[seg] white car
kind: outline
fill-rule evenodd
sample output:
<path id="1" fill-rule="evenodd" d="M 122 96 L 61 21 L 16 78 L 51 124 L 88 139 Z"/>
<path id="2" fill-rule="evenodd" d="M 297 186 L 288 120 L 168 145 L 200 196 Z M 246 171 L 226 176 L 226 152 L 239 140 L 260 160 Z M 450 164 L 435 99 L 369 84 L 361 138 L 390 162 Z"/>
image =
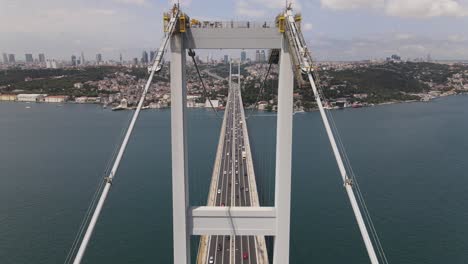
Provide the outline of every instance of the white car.
<path id="1" fill-rule="evenodd" d="M 216 193 L 221 194 L 221 189 L 218 189 L 218 192 Z"/>
<path id="2" fill-rule="evenodd" d="M 214 262 L 213 256 L 210 256 L 209 260 L 209 264 L 213 264 Z"/>

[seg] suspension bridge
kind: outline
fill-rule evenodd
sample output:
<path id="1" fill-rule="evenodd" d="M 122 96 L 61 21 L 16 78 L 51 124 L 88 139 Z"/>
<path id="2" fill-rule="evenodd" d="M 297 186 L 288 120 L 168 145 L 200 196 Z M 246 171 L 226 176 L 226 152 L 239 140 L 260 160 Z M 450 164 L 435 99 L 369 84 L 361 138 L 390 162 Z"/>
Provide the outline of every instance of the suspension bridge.
<path id="1" fill-rule="evenodd" d="M 300 28 L 301 14 L 294 14 L 290 4 L 276 17 L 273 23 L 199 21 L 191 18 L 176 5 L 169 12 L 164 14 L 164 28 L 165 34 L 152 66 L 148 69 L 150 74 L 128 128 L 114 159 L 113 165 L 95 195 L 65 263 L 81 264 L 92 236 L 117 172 L 154 75 L 161 70 L 165 53 L 170 46 L 171 126 L 173 233 L 173 263 L 182 264 L 192 263 L 190 243 L 191 236 L 201 236 L 196 263 L 217 263 L 282 264 L 289 263 L 290 231 L 292 134 L 293 112 L 293 93 L 295 80 L 303 89 L 312 89 L 345 189 L 371 263 L 388 263 L 383 249 L 341 140 L 332 115 L 325 110 L 322 102 L 324 98 L 321 87 L 317 85 L 318 75 Z M 240 65 L 234 75 L 230 66 L 229 93 L 221 130 L 208 198 L 206 206 L 190 206 L 189 201 L 189 173 L 187 163 L 187 136 L 186 67 L 187 53 L 192 58 L 206 98 L 208 97 L 203 79 L 195 59 L 195 49 L 269 49 L 270 55 L 267 77 L 273 63 L 279 66 L 275 185 L 274 206 L 266 207 L 259 203 L 253 160 L 251 153 L 246 118 L 241 95 L 242 90 Z M 274 236 L 272 259 L 270 261 L 264 236 Z M 259 93 L 264 89 L 262 83 Z M 221 117 L 213 106 L 217 116 Z"/>

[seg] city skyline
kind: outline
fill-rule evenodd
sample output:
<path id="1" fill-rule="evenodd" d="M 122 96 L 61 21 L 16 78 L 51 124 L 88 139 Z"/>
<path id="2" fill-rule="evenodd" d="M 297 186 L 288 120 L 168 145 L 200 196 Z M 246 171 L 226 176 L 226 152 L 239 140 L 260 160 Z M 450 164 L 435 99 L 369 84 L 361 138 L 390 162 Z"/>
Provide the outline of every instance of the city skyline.
<path id="1" fill-rule="evenodd" d="M 468 27 L 462 25 L 468 25 L 468 0 L 415 0 L 411 1 L 395 0 L 297 0 L 292 6 L 304 13 L 303 30 L 314 56 L 320 60 L 359 60 L 385 57 L 391 54 L 398 54 L 405 58 L 424 58 L 430 53 L 434 59 L 468 59 Z M 118 60 L 121 53 L 126 60 L 141 58 L 141 50 L 155 50 L 162 35 L 162 12 L 170 8 L 170 1 L 133 0 L 106 0 L 98 2 L 87 0 L 68 2 L 54 0 L 46 0 L 39 3 L 31 0 L 17 2 L 9 0 L 0 0 L 0 52 L 10 54 L 31 54 L 45 53 L 50 58 L 64 60 L 74 53 L 79 57 L 82 50 L 85 54 L 103 54 L 103 60 L 111 59 Z M 196 1 L 186 0 L 181 2 L 182 7 L 193 18 L 204 20 L 230 20 L 271 21 L 284 8 L 285 0 L 233 0 L 218 2 L 203 0 Z M 249 51 L 250 59 L 254 56 L 253 51 Z M 216 58 L 227 52 L 221 52 Z"/>

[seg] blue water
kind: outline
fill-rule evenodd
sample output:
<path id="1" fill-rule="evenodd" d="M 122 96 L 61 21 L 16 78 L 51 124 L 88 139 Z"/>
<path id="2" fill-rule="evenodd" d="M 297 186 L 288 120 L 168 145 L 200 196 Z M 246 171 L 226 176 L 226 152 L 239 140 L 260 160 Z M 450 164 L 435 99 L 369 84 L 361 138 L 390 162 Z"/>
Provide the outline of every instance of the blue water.
<path id="1" fill-rule="evenodd" d="M 333 112 L 368 206 L 390 263 L 468 263 L 468 194 L 467 190 L 468 152 L 468 96 L 456 96 L 425 103 L 400 104 Z M 0 103 L 0 263 L 63 263 L 93 194 L 131 112 L 112 112 L 95 105 L 72 105 Z M 170 128 L 170 110 L 143 112 L 130 143 L 86 256 L 85 263 L 172 263 L 172 239 Z M 291 263 L 369 263 L 318 113 L 295 114 L 294 128 L 291 245 Z M 211 112 L 203 110 L 189 111 L 189 162 L 191 181 L 190 195 L 192 204 L 202 206 L 206 201 L 221 123 Z M 272 206 L 274 199 L 275 115 L 258 113 L 253 115 L 248 122 L 260 198 L 263 204 Z"/>

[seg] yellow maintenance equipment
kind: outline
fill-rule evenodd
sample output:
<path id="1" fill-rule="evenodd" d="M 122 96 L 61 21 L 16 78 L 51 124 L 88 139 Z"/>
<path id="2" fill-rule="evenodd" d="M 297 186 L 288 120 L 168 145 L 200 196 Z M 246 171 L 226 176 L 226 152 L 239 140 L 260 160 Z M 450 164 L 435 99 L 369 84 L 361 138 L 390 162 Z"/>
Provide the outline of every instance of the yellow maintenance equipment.
<path id="1" fill-rule="evenodd" d="M 185 14 L 182 14 L 179 19 L 179 31 L 182 33 L 186 32 L 186 18 Z"/>
<path id="2" fill-rule="evenodd" d="M 163 24 L 164 32 L 167 32 L 168 31 L 168 27 L 167 29 L 170 19 L 169 15 L 168 13 L 164 13 L 163 16 Z"/>
<path id="3" fill-rule="evenodd" d="M 285 31 L 285 17 L 284 15 L 280 15 L 278 18 L 278 22 L 277 22 L 278 24 L 279 32 L 284 33 Z"/>

